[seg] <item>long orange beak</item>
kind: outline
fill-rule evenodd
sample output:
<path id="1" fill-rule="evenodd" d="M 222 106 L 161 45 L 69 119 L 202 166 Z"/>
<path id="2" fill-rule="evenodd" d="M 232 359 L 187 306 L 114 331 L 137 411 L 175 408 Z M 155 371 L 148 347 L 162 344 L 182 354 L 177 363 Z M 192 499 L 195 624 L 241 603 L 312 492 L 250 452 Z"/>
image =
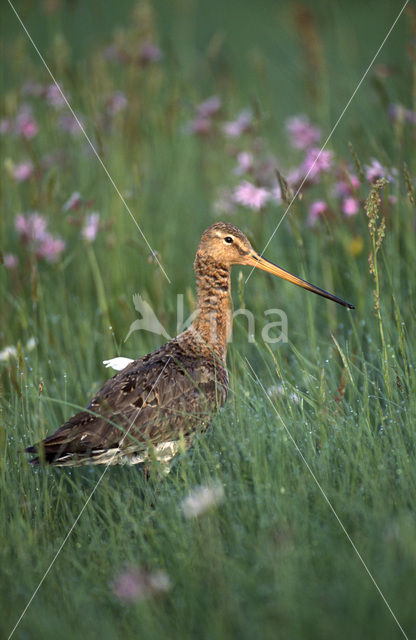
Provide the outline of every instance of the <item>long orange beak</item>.
<path id="1" fill-rule="evenodd" d="M 270 262 L 254 251 L 246 258 L 246 263 L 260 269 L 270 273 L 295 284 L 305 289 L 313 292 L 321 296 L 338 303 L 350 309 L 355 309 L 354 305 L 353 305 L 330 293 L 302 279 L 291 274 L 285 270 Z"/>

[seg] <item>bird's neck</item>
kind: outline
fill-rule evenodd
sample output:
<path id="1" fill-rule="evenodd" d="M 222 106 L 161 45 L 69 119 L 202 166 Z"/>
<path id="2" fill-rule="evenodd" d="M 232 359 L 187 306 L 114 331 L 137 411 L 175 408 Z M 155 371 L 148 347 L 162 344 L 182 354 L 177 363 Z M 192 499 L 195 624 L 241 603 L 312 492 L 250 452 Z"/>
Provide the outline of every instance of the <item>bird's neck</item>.
<path id="1" fill-rule="evenodd" d="M 226 357 L 227 342 L 231 332 L 232 310 L 230 283 L 230 270 L 229 266 L 217 262 L 208 257 L 197 254 L 194 265 L 197 283 L 197 294 L 198 314 L 192 326 L 201 342 L 225 363 Z"/>

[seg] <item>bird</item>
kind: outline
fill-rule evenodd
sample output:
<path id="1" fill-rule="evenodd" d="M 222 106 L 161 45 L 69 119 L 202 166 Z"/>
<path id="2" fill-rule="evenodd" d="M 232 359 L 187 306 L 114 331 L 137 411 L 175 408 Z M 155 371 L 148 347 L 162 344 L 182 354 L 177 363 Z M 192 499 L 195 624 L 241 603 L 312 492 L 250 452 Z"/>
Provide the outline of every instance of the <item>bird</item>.
<path id="1" fill-rule="evenodd" d="M 234 225 L 218 221 L 205 230 L 199 242 L 194 263 L 197 288 L 197 314 L 191 326 L 156 350 L 129 363 L 104 384 L 84 410 L 71 417 L 51 435 L 25 450 L 36 456 L 29 461 L 32 465 L 75 466 L 106 464 L 145 464 L 154 459 L 168 466 L 179 451 L 190 447 L 196 436 L 206 430 L 213 416 L 226 401 L 229 382 L 226 363 L 227 343 L 231 331 L 232 313 L 230 270 L 232 265 L 247 265 L 267 272 L 351 309 L 353 305 L 277 266 L 255 251 L 245 234 Z"/>

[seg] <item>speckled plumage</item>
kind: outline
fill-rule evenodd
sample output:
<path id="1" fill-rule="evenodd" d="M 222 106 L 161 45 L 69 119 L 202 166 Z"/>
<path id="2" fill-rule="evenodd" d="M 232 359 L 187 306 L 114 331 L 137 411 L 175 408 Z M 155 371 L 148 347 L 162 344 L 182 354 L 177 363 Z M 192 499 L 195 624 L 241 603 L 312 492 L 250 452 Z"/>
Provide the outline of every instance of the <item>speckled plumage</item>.
<path id="1" fill-rule="evenodd" d="M 165 442 L 177 442 L 181 436 L 187 441 L 193 433 L 206 428 L 211 414 L 225 402 L 228 382 L 225 368 L 216 361 L 215 357 L 190 353 L 188 347 L 188 335 L 182 334 L 152 353 L 134 361 L 105 383 L 85 410 L 72 417 L 52 435 L 42 442 L 45 461 L 61 466 L 104 463 L 143 462 L 150 453 L 148 450 L 153 444 L 157 458 L 158 447 Z"/>
<path id="2" fill-rule="evenodd" d="M 174 454 L 181 439 L 187 444 L 191 443 L 193 435 L 206 429 L 211 417 L 227 399 L 228 377 L 225 363 L 227 335 L 230 319 L 229 307 L 230 293 L 230 266 L 222 256 L 219 262 L 207 250 L 207 230 L 201 240 L 195 260 L 195 267 L 198 289 L 198 317 L 191 327 L 152 353 L 132 362 L 104 384 L 85 410 L 73 416 L 54 433 L 39 444 L 27 448 L 28 453 L 39 453 L 31 462 L 37 464 L 42 461 L 59 466 L 77 466 L 89 464 L 141 463 L 153 455 L 166 462 Z M 234 233 L 244 241 L 245 237 L 236 227 L 220 223 L 209 228 Z"/>
<path id="3" fill-rule="evenodd" d="M 198 314 L 191 327 L 152 353 L 132 362 L 105 383 L 85 410 L 73 416 L 55 432 L 40 443 L 27 448 L 28 453 L 37 454 L 30 462 L 35 465 L 43 462 L 59 466 L 76 466 L 91 464 L 141 463 L 154 456 L 164 462 L 169 461 L 178 450 L 180 443 L 191 444 L 194 435 L 206 429 L 211 417 L 226 400 L 228 387 L 226 364 L 227 341 L 231 328 L 230 267 L 234 264 L 250 265 L 263 269 L 347 306 L 343 301 L 271 264 L 255 252 L 245 235 L 233 225 L 219 222 L 208 228 L 201 237 L 194 264 L 198 296 Z"/>

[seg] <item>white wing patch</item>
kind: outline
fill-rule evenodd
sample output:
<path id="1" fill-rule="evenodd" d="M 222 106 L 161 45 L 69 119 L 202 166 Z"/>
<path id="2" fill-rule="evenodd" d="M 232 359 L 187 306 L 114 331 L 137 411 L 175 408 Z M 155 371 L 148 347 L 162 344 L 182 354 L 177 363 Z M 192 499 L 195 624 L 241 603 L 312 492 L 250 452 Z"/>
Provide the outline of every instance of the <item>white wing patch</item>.
<path id="1" fill-rule="evenodd" d="M 104 360 L 103 363 L 107 368 L 111 368 L 117 371 L 119 371 L 123 369 L 129 364 L 134 361 L 132 359 L 123 357 L 118 357 L 107 360 Z"/>

